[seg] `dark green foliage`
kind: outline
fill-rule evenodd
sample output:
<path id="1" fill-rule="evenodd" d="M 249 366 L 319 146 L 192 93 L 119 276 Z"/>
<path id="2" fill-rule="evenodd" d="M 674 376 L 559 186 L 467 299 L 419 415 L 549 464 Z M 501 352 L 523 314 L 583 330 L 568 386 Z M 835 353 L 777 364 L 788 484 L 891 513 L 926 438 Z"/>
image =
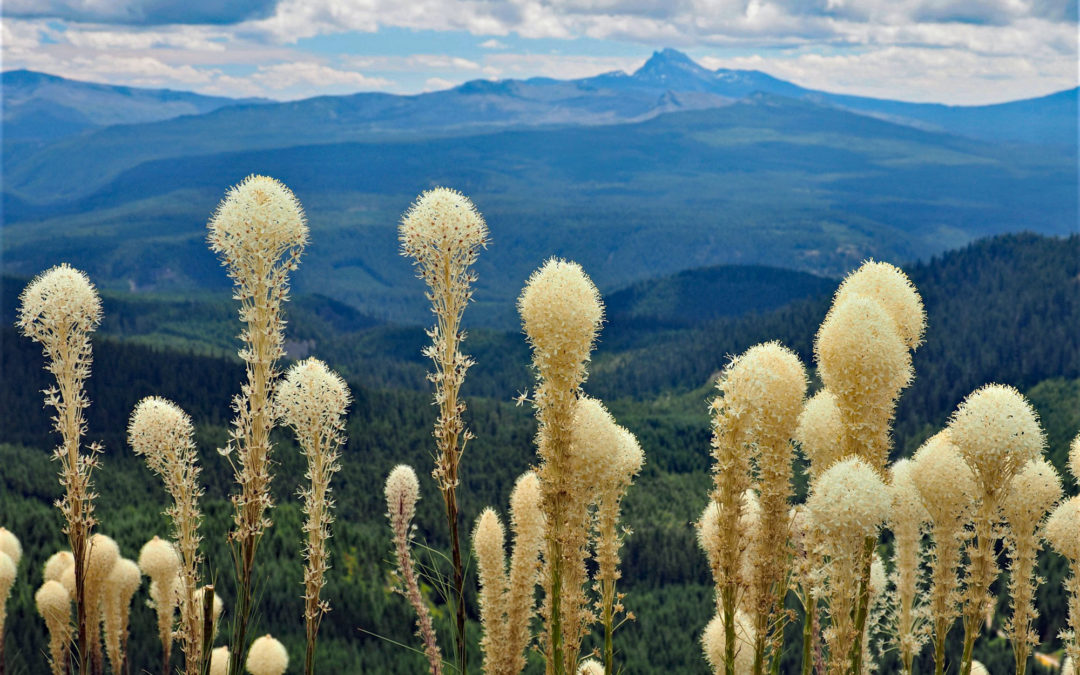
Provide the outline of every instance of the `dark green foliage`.
<path id="1" fill-rule="evenodd" d="M 629 673 L 705 673 L 698 637 L 713 611 L 711 580 L 693 528 L 711 486 L 706 400 L 714 394 L 708 380 L 732 355 L 761 340 L 780 338 L 808 359 L 815 331 L 827 307 L 828 295 L 755 315 L 706 321 L 691 328 L 621 328 L 617 317 L 608 329 L 622 336 L 602 343 L 587 390 L 606 397 L 616 418 L 637 434 L 646 452 L 646 466 L 624 504 L 624 522 L 635 531 L 627 538 L 620 589 L 637 620 L 620 627 L 615 642 Z M 440 551 L 446 544 L 441 503 L 430 476 L 434 411 L 423 377 L 427 365 L 418 352 L 425 339 L 420 328 L 379 325 L 333 301 L 304 296 L 288 306 L 290 339 L 348 374 L 355 398 L 348 421 L 349 440 L 333 487 L 338 505 L 326 597 L 333 604 L 318 641 L 320 673 L 414 673 L 424 671 L 424 658 L 370 633 L 415 647 L 413 616 L 405 600 L 389 592 L 390 546 L 382 487 L 387 472 L 400 461 L 413 465 L 421 479 L 417 539 Z M 1028 392 L 1048 431 L 1051 459 L 1061 469 L 1067 442 L 1080 428 L 1080 366 L 1077 250 L 1080 238 L 1048 239 L 1024 235 L 990 240 L 909 269 L 929 308 L 927 343 L 916 353 L 916 383 L 902 398 L 895 439 L 898 454 L 905 454 L 941 425 L 964 393 L 986 381 L 1012 382 Z M 138 398 L 154 393 L 173 399 L 194 416 L 206 490 L 204 529 L 207 576 L 215 579 L 229 615 L 234 581 L 225 535 L 231 525 L 232 470 L 213 449 L 225 445 L 230 399 L 243 379 L 240 361 L 230 356 L 234 309 L 223 297 L 182 299 L 108 294 L 103 338 L 96 340 L 87 438 L 105 441 L 104 468 L 95 475 L 102 531 L 116 538 L 128 558 L 153 534 L 167 535 L 166 498 L 159 482 L 125 444 L 126 420 Z M 26 552 L 9 607 L 7 646 L 10 673 L 42 672 L 46 633 L 31 604 L 46 556 L 66 545 L 53 501 L 61 493 L 48 451 L 55 443 L 39 391 L 48 385 L 38 346 L 5 327 L 0 332 L 0 523 L 20 535 Z M 467 424 L 476 434 L 464 457 L 460 503 L 468 530 L 482 507 L 491 504 L 505 517 L 512 481 L 534 461 L 532 410 L 509 401 L 514 392 L 531 384 L 525 340 L 516 333 L 474 331 L 464 345 L 479 361 L 466 382 Z M 304 472 L 303 459 L 288 434 L 277 431 L 274 521 L 257 565 L 262 599 L 257 630 L 280 638 L 298 663 L 303 646 L 299 505 L 295 493 Z M 1054 649 L 1063 618 L 1062 560 L 1054 554 L 1041 556 L 1038 629 L 1045 650 Z M 136 663 L 152 667 L 159 654 L 144 589 L 136 596 L 132 650 Z M 976 645 L 976 656 L 997 673 L 1011 669 L 1009 645 L 991 632 Z M 449 615 L 436 588 L 427 587 L 438 632 L 448 647 Z M 17 289 L 4 279 L 4 321 L 9 325 Z M 785 651 L 784 672 L 794 672 L 800 654 L 795 648 Z M 954 629 L 949 654 L 957 653 L 962 630 Z M 924 649 L 919 672 L 926 672 L 931 654 Z M 469 614 L 477 618 L 475 595 L 469 595 Z M 535 654 L 528 673 L 543 672 Z M 687 299 L 687 308 L 714 298 Z"/>

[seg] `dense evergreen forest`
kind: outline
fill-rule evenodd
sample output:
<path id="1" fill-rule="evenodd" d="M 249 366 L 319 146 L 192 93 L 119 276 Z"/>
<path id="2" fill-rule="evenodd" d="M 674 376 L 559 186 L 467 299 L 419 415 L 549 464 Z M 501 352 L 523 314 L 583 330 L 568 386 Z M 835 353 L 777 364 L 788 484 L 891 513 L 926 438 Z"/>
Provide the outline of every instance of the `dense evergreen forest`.
<path id="1" fill-rule="evenodd" d="M 626 498 L 624 521 L 634 532 L 627 538 L 620 589 L 636 619 L 619 629 L 616 643 L 629 673 L 706 673 L 697 637 L 713 613 L 711 579 L 691 526 L 705 502 L 710 478 L 707 404 L 713 375 L 735 354 L 760 341 L 779 338 L 812 365 L 812 339 L 828 307 L 829 289 L 809 297 L 768 295 L 767 309 L 728 317 L 714 307 L 727 303 L 722 286 L 701 294 L 683 279 L 670 277 L 623 296 L 603 334 L 585 390 L 608 401 L 615 418 L 637 435 L 646 454 L 646 468 Z M 289 305 L 289 354 L 318 356 L 347 376 L 354 395 L 341 471 L 335 481 L 338 515 L 332 541 L 332 568 L 324 595 L 334 607 L 322 625 L 319 647 L 322 673 L 413 673 L 425 670 L 425 660 L 414 649 L 412 610 L 391 590 L 390 541 L 381 484 L 394 464 L 410 462 L 422 477 L 417 538 L 438 550 L 446 544 L 442 508 L 430 476 L 434 411 L 424 380 L 423 328 L 384 324 L 325 297 L 306 296 Z M 1032 399 L 1049 437 L 1049 460 L 1062 471 L 1068 442 L 1080 429 L 1080 239 L 1007 234 L 905 268 L 925 299 L 928 316 L 926 343 L 915 353 L 916 382 L 901 397 L 894 437 L 894 456 L 906 456 L 941 426 L 965 394 L 986 381 L 1016 385 Z M 124 439 L 128 416 L 137 400 L 152 393 L 172 399 L 194 417 L 206 489 L 205 554 L 228 613 L 233 586 L 231 557 L 224 537 L 231 523 L 232 471 L 214 449 L 225 445 L 231 398 L 243 379 L 242 364 L 231 354 L 238 325 L 228 297 L 160 298 L 105 294 L 106 319 L 95 345 L 87 438 L 105 443 L 103 466 L 95 475 L 102 531 L 115 538 L 128 558 L 153 534 L 167 535 L 166 494 Z M 39 348 L 11 329 L 20 280 L 4 279 L 0 349 L 0 523 L 20 536 L 26 552 L 8 608 L 6 645 L 9 673 L 43 673 L 47 633 L 32 604 L 45 558 L 67 545 L 53 501 L 61 494 L 47 450 L 55 444 L 40 392 L 49 385 Z M 531 385 L 527 349 L 521 334 L 476 329 L 464 345 L 477 361 L 465 384 L 468 424 L 476 435 L 463 459 L 460 501 L 468 525 L 487 504 L 504 513 L 513 480 L 533 463 L 535 423 L 527 406 L 515 406 L 513 394 Z M 261 549 L 259 634 L 269 631 L 298 656 L 303 650 L 299 503 L 295 494 L 304 472 L 303 460 L 289 434 L 278 431 L 273 525 Z M 1056 634 L 1064 623 L 1063 559 L 1048 550 L 1041 555 L 1037 629 L 1043 653 L 1061 649 Z M 133 608 L 131 652 L 134 662 L 152 668 L 160 656 L 151 613 L 139 595 Z M 989 630 L 974 653 L 993 672 L 1010 672 L 1013 657 L 1004 638 Z M 438 631 L 447 636 L 450 618 L 435 588 L 427 588 Z M 668 308 L 677 296 L 680 316 L 650 316 L 650 307 Z M 917 672 L 932 668 L 932 655 L 924 649 Z M 800 656 L 792 646 L 784 667 L 796 669 Z M 961 631 L 952 631 L 950 649 L 958 650 Z M 476 598 L 471 597 L 469 615 L 477 617 Z M 543 672 L 538 656 L 528 672 Z"/>

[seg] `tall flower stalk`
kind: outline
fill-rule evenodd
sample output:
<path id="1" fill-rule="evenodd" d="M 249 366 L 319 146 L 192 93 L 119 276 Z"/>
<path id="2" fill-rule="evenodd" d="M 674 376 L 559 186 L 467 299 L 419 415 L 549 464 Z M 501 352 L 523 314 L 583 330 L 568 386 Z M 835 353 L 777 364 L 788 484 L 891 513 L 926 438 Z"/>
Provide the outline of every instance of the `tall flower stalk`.
<path id="1" fill-rule="evenodd" d="M 100 446 L 92 443 L 84 454 L 79 447 L 86 430 L 85 410 L 91 404 L 83 386 L 91 372 L 92 350 L 90 335 L 100 323 L 102 316 L 100 297 L 86 275 L 63 263 L 35 277 L 20 295 L 16 325 L 25 336 L 42 345 L 46 362 L 45 369 L 55 377 L 56 384 L 45 391 L 45 405 L 56 410 L 52 426 L 62 439 L 52 457 L 61 463 L 60 480 L 65 495 L 56 503 L 65 520 L 64 531 L 68 538 L 74 561 L 76 620 L 77 655 L 80 673 L 90 673 L 91 646 L 89 642 L 90 624 L 98 619 L 96 607 L 88 607 L 85 598 L 89 540 L 95 523 L 92 472 L 99 464 Z"/>
<path id="2" fill-rule="evenodd" d="M 484 656 L 483 670 L 486 675 L 517 675 L 526 667 L 525 652 L 531 637 L 529 624 L 535 612 L 535 590 L 539 575 L 539 560 L 544 541 L 545 521 L 540 502 L 540 486 L 535 473 L 527 472 L 518 478 L 510 498 L 511 527 L 515 537 L 508 575 L 504 547 L 505 536 L 501 522 L 493 509 L 485 509 L 477 520 L 473 536 L 473 544 L 479 572 L 481 620 L 483 628 L 481 646 Z"/>
<path id="3" fill-rule="evenodd" d="M 843 455 L 857 455 L 884 476 L 890 452 L 890 432 L 899 393 L 914 379 L 910 353 L 921 344 L 926 324 L 922 300 L 914 286 L 901 270 L 887 263 L 868 261 L 844 280 L 837 292 L 830 310 L 819 330 L 814 348 L 822 382 L 834 394 L 842 423 L 841 447 Z M 858 628 L 850 654 L 851 669 L 857 674 L 862 670 L 863 635 L 870 608 L 869 579 L 872 555 L 877 543 L 876 532 L 864 542 L 857 584 L 851 588 L 858 594 L 854 620 Z"/>
<path id="4" fill-rule="evenodd" d="M 466 624 L 463 565 L 459 532 L 459 508 L 457 502 L 460 458 L 471 435 L 461 418 L 466 407 L 460 398 L 460 389 L 472 360 L 460 352 L 460 345 L 466 336 L 461 327 L 462 314 L 472 297 L 476 275 L 472 269 L 480 250 L 488 245 L 488 230 L 482 217 L 468 198 L 452 189 L 438 188 L 422 194 L 404 215 L 399 230 L 402 254 L 413 259 L 418 275 L 429 287 L 428 296 L 437 324 L 427 332 L 433 343 L 423 350 L 435 365 L 428 377 L 435 387 L 435 403 L 440 411 L 434 427 L 436 446 L 434 477 L 442 494 L 450 537 L 453 571 L 456 651 L 459 672 L 467 673 Z"/>
<path id="5" fill-rule="evenodd" d="M 977 500 L 974 513 L 973 538 L 966 549 L 968 560 L 963 606 L 964 641 L 961 668 L 962 675 L 971 675 L 974 643 L 980 633 L 988 609 L 993 601 L 990 590 L 999 573 L 997 562 L 996 545 L 999 538 L 1003 502 L 1015 477 L 1027 463 L 1041 454 L 1045 443 L 1045 438 L 1034 409 L 1022 394 L 1010 386 L 991 384 L 977 389 L 960 404 L 949 423 L 949 436 L 974 476 Z"/>
<path id="6" fill-rule="evenodd" d="M 429 610 L 421 594 L 410 547 L 411 541 L 411 525 L 419 495 L 419 483 L 414 470 L 406 465 L 398 465 L 388 475 L 385 486 L 385 495 L 388 509 L 387 514 L 391 525 L 398 573 L 404 586 L 402 590 L 417 614 L 417 624 L 431 675 L 440 675 L 443 671 L 442 658 Z"/>
<path id="7" fill-rule="evenodd" d="M 158 474 L 174 503 L 165 510 L 173 524 L 174 538 L 181 562 L 179 595 L 180 625 L 178 635 L 185 658 L 185 674 L 196 675 L 202 671 L 203 658 L 200 626 L 203 618 L 197 610 L 200 605 L 197 600 L 200 584 L 199 568 L 202 560 L 199 550 L 201 539 L 199 528 L 202 518 L 198 502 L 203 493 L 198 481 L 200 469 L 197 463 L 197 451 L 193 438 L 194 430 L 190 417 L 173 402 L 157 397 L 147 397 L 140 401 L 133 410 L 128 429 L 128 440 L 135 453 L 143 457 L 151 470 Z"/>
<path id="8" fill-rule="evenodd" d="M 316 639 L 322 617 L 329 609 L 329 602 L 319 598 L 329 564 L 328 540 L 333 519 L 330 480 L 339 469 L 340 448 L 345 442 L 345 414 L 350 401 L 350 392 L 343 379 L 316 359 L 307 359 L 296 364 L 290 368 L 279 385 L 275 397 L 275 411 L 282 423 L 292 428 L 306 457 L 308 467 L 306 476 L 311 485 L 299 489 L 306 518 L 303 528 L 306 535 L 304 550 L 306 564 L 304 573 L 306 642 L 305 673 L 314 674 Z"/>
<path id="9" fill-rule="evenodd" d="M 278 373 L 276 362 L 283 356 L 284 325 L 281 306 L 288 298 L 290 272 L 296 269 L 309 235 L 302 208 L 292 192 L 280 182 L 266 176 L 250 176 L 228 192 L 208 223 L 208 241 L 211 249 L 220 256 L 235 286 L 234 298 L 242 303 L 238 314 L 246 327 L 239 336 L 245 345 L 238 353 L 245 363 L 247 381 L 233 401 L 235 416 L 228 445 L 221 452 L 231 459 L 240 492 L 232 496 L 235 512 L 231 538 L 238 586 L 229 666 L 231 675 L 241 675 L 249 627 L 255 611 L 253 590 L 255 557 L 263 532 L 271 523 L 266 514 L 272 504 L 271 484 L 270 432 L 274 425 L 271 396 Z"/>
<path id="10" fill-rule="evenodd" d="M 928 515 L 912 477 L 913 465 L 911 460 L 904 459 L 897 462 L 890 469 L 889 489 L 892 497 L 893 510 L 888 524 L 894 535 L 894 566 L 893 579 L 896 592 L 896 611 L 893 625 L 895 642 L 899 650 L 904 673 L 910 675 L 914 657 L 922 646 L 924 634 L 918 598 L 918 590 L 922 526 L 928 520 Z"/>
<path id="11" fill-rule="evenodd" d="M 578 655 L 568 644 L 582 628 L 576 623 L 582 614 L 576 608 L 562 606 L 567 593 L 577 596 L 575 582 L 582 560 L 582 511 L 588 508 L 592 497 L 581 494 L 583 477 L 575 474 L 572 448 L 575 410 L 591 352 L 603 318 L 603 306 L 595 286 L 578 264 L 552 258 L 532 274 L 518 300 L 518 307 L 526 334 L 533 351 L 533 364 L 538 381 L 533 401 L 538 421 L 537 445 L 540 462 L 537 470 L 542 492 L 542 508 L 548 524 L 544 579 L 545 601 L 545 637 L 546 673 L 560 675 L 575 673 Z"/>
<path id="12" fill-rule="evenodd" d="M 961 613 L 960 574 L 963 550 L 968 534 L 968 526 L 972 518 L 976 489 L 974 476 L 945 431 L 941 432 L 924 443 L 914 455 L 909 476 L 917 491 L 928 516 L 931 542 L 928 556 L 930 563 L 930 581 L 926 605 L 934 647 L 935 675 L 942 675 L 945 671 L 945 648 L 947 634 Z"/>
<path id="13" fill-rule="evenodd" d="M 1012 601 L 1012 614 L 1007 623 L 1006 630 L 1013 647 L 1016 675 L 1025 675 L 1031 648 L 1039 643 L 1038 636 L 1031 626 L 1039 614 L 1034 604 L 1037 581 L 1035 574 L 1038 553 L 1041 548 L 1041 523 L 1062 496 L 1061 480 L 1055 469 L 1042 456 L 1028 462 L 1015 478 L 1002 504 L 1007 525 L 1005 539 L 1010 558 L 1009 590 Z"/>

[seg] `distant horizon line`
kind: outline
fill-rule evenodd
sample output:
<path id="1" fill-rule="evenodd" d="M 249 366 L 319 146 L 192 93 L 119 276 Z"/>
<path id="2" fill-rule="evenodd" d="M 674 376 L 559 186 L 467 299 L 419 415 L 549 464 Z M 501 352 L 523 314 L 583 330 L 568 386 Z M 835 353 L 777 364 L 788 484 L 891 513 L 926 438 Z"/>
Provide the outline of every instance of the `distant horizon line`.
<path id="1" fill-rule="evenodd" d="M 84 79 L 28 68 L 13 68 L 0 70 L 0 75 L 20 72 L 31 73 L 77 83 L 135 90 L 181 93 L 211 99 L 221 99 L 237 101 L 260 101 L 268 103 L 289 103 L 322 98 L 342 98 L 366 94 L 372 94 L 399 97 L 414 97 L 450 91 L 475 82 L 499 83 L 512 82 L 527 82 L 531 80 L 546 80 L 564 82 L 574 82 L 592 79 L 608 75 L 620 74 L 627 77 L 634 77 L 652 60 L 666 52 L 677 54 L 707 72 L 757 73 L 803 89 L 808 93 L 819 93 L 872 100 L 895 102 L 916 105 L 940 106 L 948 108 L 978 108 L 1043 99 L 1070 92 L 1080 90 L 1080 85 L 1053 90 L 1042 94 L 1014 99 L 1006 99 L 989 103 L 965 104 L 953 104 L 936 101 L 917 101 L 860 94 L 851 94 L 822 89 L 811 88 L 760 69 L 724 68 L 709 69 L 681 51 L 670 47 L 655 50 L 635 71 L 631 72 L 617 68 L 582 77 L 572 78 L 561 78 L 544 75 L 538 75 L 516 78 L 491 78 L 477 77 L 443 88 L 407 93 L 393 92 L 375 89 L 358 90 L 350 93 L 330 93 L 294 98 L 278 98 L 263 96 L 234 97 L 217 94 L 206 94 L 188 89 L 136 85 Z"/>

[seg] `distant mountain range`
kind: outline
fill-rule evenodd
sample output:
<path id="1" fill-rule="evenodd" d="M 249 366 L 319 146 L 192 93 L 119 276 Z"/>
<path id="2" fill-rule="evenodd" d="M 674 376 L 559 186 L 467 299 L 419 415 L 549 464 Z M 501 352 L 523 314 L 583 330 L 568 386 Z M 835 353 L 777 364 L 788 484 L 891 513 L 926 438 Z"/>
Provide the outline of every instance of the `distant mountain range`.
<path id="1" fill-rule="evenodd" d="M 724 264 L 781 266 L 836 277 L 867 256 L 903 262 L 931 255 L 987 235 L 1024 230 L 1056 235 L 1077 231 L 1077 91 L 995 106 L 959 107 L 903 103 L 814 92 L 754 71 L 707 70 L 677 51 L 663 49 L 633 74 L 613 73 L 571 81 L 544 79 L 470 82 L 449 90 L 412 96 L 361 94 L 279 103 L 234 101 L 75 83 L 69 99 L 62 94 L 66 80 L 48 80 L 41 96 L 30 93 L 31 74 L 5 73 L 3 268 L 8 274 L 29 275 L 62 259 L 85 268 L 105 287 L 166 291 L 224 285 L 227 280 L 204 245 L 204 222 L 227 187 L 253 172 L 275 175 L 295 190 L 312 220 L 313 246 L 297 279 L 297 289 L 322 293 L 381 319 L 427 321 L 426 310 L 407 300 L 420 292 L 408 266 L 396 254 L 396 221 L 417 193 L 435 185 L 455 186 L 473 197 L 493 228 L 494 246 L 480 262 L 477 320 L 506 328 L 515 324 L 512 301 L 530 270 L 552 253 L 580 260 L 605 290 L 690 268 Z M 31 123 L 19 110 L 54 105 L 77 110 L 95 125 L 61 138 L 9 136 L 9 117 Z M 177 105 L 196 108 L 177 117 Z"/>

